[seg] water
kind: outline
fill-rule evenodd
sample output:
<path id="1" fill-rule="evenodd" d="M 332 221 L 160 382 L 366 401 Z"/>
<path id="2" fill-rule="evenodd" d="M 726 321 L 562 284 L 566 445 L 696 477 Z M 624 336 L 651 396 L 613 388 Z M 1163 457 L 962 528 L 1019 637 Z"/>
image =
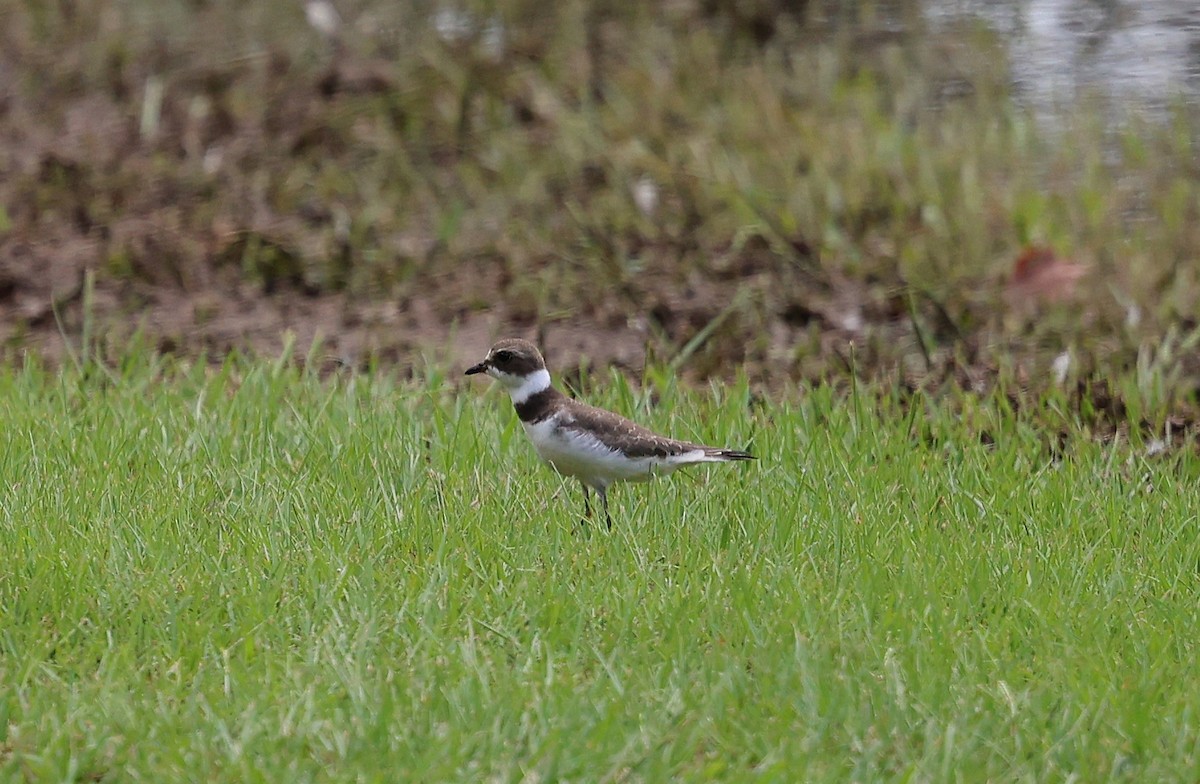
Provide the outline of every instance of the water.
<path id="1" fill-rule="evenodd" d="M 1117 111 L 1162 117 L 1179 102 L 1200 106 L 1200 0 L 861 0 L 827 0 L 817 3 L 819 27 L 861 23 L 894 36 L 937 34 L 944 43 L 961 40 L 963 46 L 975 46 L 978 40 L 966 32 L 979 25 L 994 32 L 1007 50 L 1011 71 L 1008 76 L 1016 98 L 1046 116 L 1090 98 L 1099 96 Z M 494 57 L 504 48 L 506 31 L 499 19 L 465 12 L 455 0 L 434 0 L 431 24 L 441 39 L 452 42 L 477 36 Z M 864 16 L 854 12 L 865 7 L 873 10 Z M 870 22 L 855 21 L 866 15 Z"/>
<path id="2" fill-rule="evenodd" d="M 1200 100 L 1200 3 L 1195 0 L 926 0 L 921 13 L 932 29 L 961 27 L 964 22 L 982 24 L 998 34 L 1008 47 L 1012 82 L 1016 96 L 1042 113 L 1097 95 L 1129 110 L 1158 116 L 1180 101 L 1192 105 Z"/>
<path id="3" fill-rule="evenodd" d="M 1059 121 L 1082 103 L 1092 103 L 1115 128 L 1133 117 L 1166 122 L 1175 110 L 1184 109 L 1193 120 L 1200 120 L 1200 0 L 857 0 L 817 0 L 817 27 L 861 29 L 865 34 L 886 33 L 885 39 L 920 42 L 923 37 L 935 38 L 940 47 L 959 48 L 968 54 L 980 44 L 979 28 L 989 31 L 1005 53 L 1008 70 L 1001 78 L 1010 86 L 1015 101 L 1032 109 L 1048 128 L 1062 127 Z"/>

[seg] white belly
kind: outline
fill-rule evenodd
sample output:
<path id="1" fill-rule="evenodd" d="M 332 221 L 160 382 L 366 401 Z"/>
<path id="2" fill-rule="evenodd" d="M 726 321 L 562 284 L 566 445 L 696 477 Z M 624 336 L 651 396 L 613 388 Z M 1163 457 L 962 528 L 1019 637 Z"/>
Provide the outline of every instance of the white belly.
<path id="1" fill-rule="evenodd" d="M 561 474 L 577 478 L 592 486 L 606 486 L 616 481 L 644 481 L 673 471 L 677 466 L 655 457 L 629 458 L 622 453 L 606 446 L 595 437 L 583 432 L 559 428 L 553 416 L 541 422 L 532 424 L 522 423 L 540 457 Z"/>

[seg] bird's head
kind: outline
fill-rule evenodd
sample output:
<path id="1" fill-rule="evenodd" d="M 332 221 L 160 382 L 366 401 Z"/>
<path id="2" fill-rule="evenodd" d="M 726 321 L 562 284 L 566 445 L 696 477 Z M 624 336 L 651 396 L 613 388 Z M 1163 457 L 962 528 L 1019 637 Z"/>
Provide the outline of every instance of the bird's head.
<path id="1" fill-rule="evenodd" d="M 523 399 L 550 386 L 549 375 L 543 358 L 536 346 L 528 341 L 517 339 L 504 339 L 495 343 L 482 361 L 465 370 L 465 375 L 486 374 L 499 381 L 517 400 L 518 392 L 524 392 Z"/>

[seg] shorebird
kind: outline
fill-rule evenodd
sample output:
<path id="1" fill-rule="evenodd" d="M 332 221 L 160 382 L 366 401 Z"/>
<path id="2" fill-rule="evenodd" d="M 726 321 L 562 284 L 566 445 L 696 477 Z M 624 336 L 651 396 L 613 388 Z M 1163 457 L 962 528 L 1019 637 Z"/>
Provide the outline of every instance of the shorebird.
<path id="1" fill-rule="evenodd" d="M 535 345 L 521 339 L 505 339 L 495 343 L 483 360 L 466 370 L 465 375 L 486 374 L 497 380 L 508 391 L 522 425 L 541 459 L 562 475 L 577 479 L 583 486 L 586 520 L 591 518 L 590 490 L 594 490 L 600 498 L 608 528 L 612 527 L 607 494 L 608 487 L 617 481 L 647 481 L 690 464 L 750 460 L 754 456 L 745 451 L 707 446 L 661 436 L 615 413 L 574 400 L 554 388 L 543 357 Z"/>

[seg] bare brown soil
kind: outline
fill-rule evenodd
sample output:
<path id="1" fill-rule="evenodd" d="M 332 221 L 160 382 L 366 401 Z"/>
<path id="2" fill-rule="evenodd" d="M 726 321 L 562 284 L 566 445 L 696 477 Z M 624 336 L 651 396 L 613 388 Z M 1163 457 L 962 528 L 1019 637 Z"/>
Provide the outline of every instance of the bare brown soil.
<path id="1" fill-rule="evenodd" d="M 403 368 L 429 360 L 465 365 L 482 354 L 496 337 L 517 335 L 536 340 L 557 364 L 573 370 L 579 361 L 637 371 L 648 361 L 667 362 L 692 338 L 713 325 L 702 351 L 687 366 L 693 377 L 731 377 L 754 350 L 765 358 L 777 353 L 785 368 L 760 368 L 761 378 L 786 376 L 791 364 L 787 349 L 798 330 L 811 331 L 831 352 L 847 352 L 860 327 L 840 328 L 839 322 L 858 318 L 856 302 L 785 302 L 777 313 L 762 315 L 766 333 L 748 336 L 744 317 L 726 312 L 737 288 L 766 300 L 778 279 L 767 274 L 654 281 L 667 275 L 643 276 L 636 289 L 603 292 L 571 311 L 540 318 L 505 298 L 510 286 L 494 263 L 424 275 L 409 295 L 375 296 L 313 290 L 291 283 L 264 284 L 229 266 L 193 264 L 187 284 L 167 279 L 114 277 L 103 272 L 104 243 L 63 229 L 64 238 L 33 243 L 7 242 L 0 264 L 0 339 L 17 358 L 31 352 L 56 365 L 80 345 L 89 330 L 101 349 L 116 358 L 136 333 L 159 352 L 205 355 L 216 362 L 232 351 L 272 357 L 289 347 L 300 358 L 317 342 L 321 361 L 360 369 L 373 361 Z M 138 241 L 160 245 L 181 240 L 148 230 Z M 897 322 L 898 333 L 908 331 L 903 322 Z"/>
<path id="2" fill-rule="evenodd" d="M 538 339 L 555 359 L 587 357 L 592 363 L 639 367 L 649 358 L 668 360 L 694 336 L 723 316 L 739 286 L 756 295 L 762 312 L 747 325 L 729 317 L 705 340 L 708 365 L 691 364 L 698 377 L 785 349 L 794 329 L 822 319 L 811 303 L 799 305 L 779 289 L 791 260 L 752 238 L 746 249 L 725 253 L 715 266 L 694 264 L 685 257 L 708 252 L 687 235 L 648 239 L 636 233 L 584 239 L 605 243 L 601 257 L 641 253 L 648 269 L 634 277 L 573 270 L 535 247 L 507 253 L 502 229 L 458 254 L 424 225 L 366 227 L 365 238 L 346 237 L 345 204 L 311 195 L 284 205 L 279 181 L 315 177 L 314 159 L 352 178 L 356 156 L 378 155 L 380 145 L 350 115 L 373 111 L 403 87 L 387 59 L 344 54 L 304 61 L 282 40 L 251 58 L 224 60 L 197 51 L 196 40 L 175 48 L 150 41 L 117 42 L 117 29 L 106 29 L 112 46 L 130 45 L 127 56 L 97 53 L 86 28 L 104 21 L 72 6 L 41 41 L 20 25 L 10 28 L 0 70 L 23 77 L 7 81 L 0 103 L 0 203 L 4 209 L 0 245 L 0 344 L 11 358 L 37 355 L 57 364 L 86 339 L 117 355 L 136 332 L 157 350 L 218 359 L 235 350 L 274 357 L 290 343 L 301 356 L 319 339 L 325 359 L 356 367 L 375 360 L 404 367 L 429 354 L 458 363 L 477 356 L 496 336 L 518 334 Z M 423 143 L 415 154 L 431 169 L 454 167 L 467 155 L 453 138 Z M 571 174 L 593 192 L 611 190 L 602 164 Z M 539 290 L 539 275 L 573 277 L 552 299 Z M 152 88 L 164 96 L 149 130 L 144 113 Z M 516 96 L 518 117 L 531 112 Z M 531 113 L 529 134 L 542 124 Z M 765 330 L 759 338 L 746 333 L 746 327 Z M 217 18 L 214 31 L 231 23 Z"/>
<path id="3" fill-rule="evenodd" d="M 527 258 L 527 248 L 506 257 L 503 237 L 457 258 L 439 239 L 411 229 L 372 249 L 387 258 L 370 268 L 337 232 L 331 206 L 312 199 L 288 211 L 271 203 L 256 180 L 289 177 L 311 146 L 339 158 L 348 169 L 353 142 L 327 125 L 365 96 L 376 98 L 396 89 L 383 63 L 339 60 L 318 68 L 301 68 L 280 55 L 275 63 L 175 72 L 182 96 L 165 104 L 155 136 L 141 131 L 131 84 L 119 83 L 101 91 L 46 85 L 28 93 L 10 92 L 3 104 L 4 177 L 0 185 L 8 226 L 0 237 L 0 344 L 16 359 L 32 353 L 58 364 L 86 338 L 117 356 L 135 333 L 158 351 L 222 358 L 232 350 L 274 357 L 288 345 L 301 357 L 319 340 L 322 360 L 358 368 L 374 361 L 407 368 L 430 357 L 456 364 L 471 361 L 498 336 L 519 335 L 537 340 L 557 363 L 572 368 L 580 361 L 637 370 L 648 361 L 668 362 L 700 335 L 682 370 L 694 377 L 729 376 L 742 367 L 761 379 L 779 379 L 844 370 L 854 339 L 913 341 L 909 315 L 897 293 L 815 272 L 817 254 L 804 238 L 754 234 L 701 248 L 690 231 L 585 233 L 602 268 L 577 270 L 555 257 Z M 240 122 L 221 106 L 259 88 L 265 73 L 281 80 L 261 114 Z M 634 255 L 643 261 L 637 274 L 604 274 L 603 264 Z M 539 290 L 539 280 L 578 278 L 553 300 Z M 603 169 L 577 173 L 592 190 L 610 190 Z M 795 344 L 810 343 L 809 367 L 796 363 Z M 200 95 L 210 104 L 198 117 L 188 115 Z M 869 368 L 871 353 L 860 346 L 857 361 Z M 354 283 L 334 278 L 366 269 Z M 195 146 L 209 150 L 197 164 Z M 216 168 L 206 177 L 195 166 Z"/>

